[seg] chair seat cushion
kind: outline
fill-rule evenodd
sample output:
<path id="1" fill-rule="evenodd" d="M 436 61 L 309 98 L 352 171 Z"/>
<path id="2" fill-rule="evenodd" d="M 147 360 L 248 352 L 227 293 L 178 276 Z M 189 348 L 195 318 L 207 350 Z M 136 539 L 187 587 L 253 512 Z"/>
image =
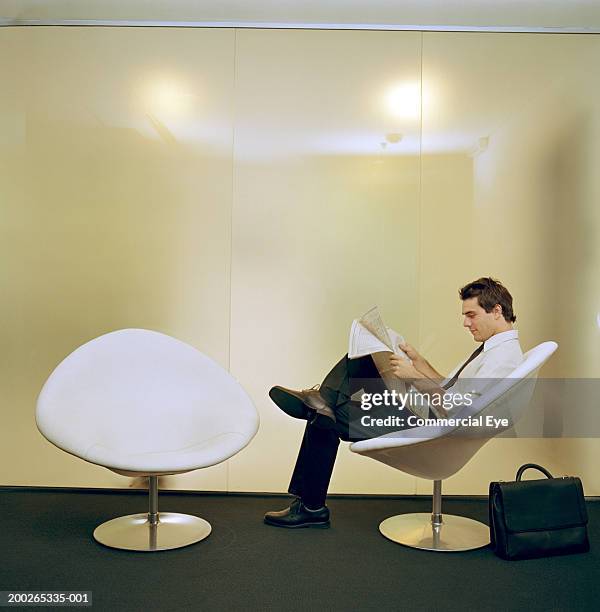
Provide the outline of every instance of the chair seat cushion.
<path id="1" fill-rule="evenodd" d="M 217 363 L 191 346 L 164 334 L 143 329 L 126 329 L 106 334 L 82 345 L 61 362 L 47 380 L 38 398 L 36 419 L 39 430 L 50 442 L 65 451 L 93 463 L 117 470 L 136 472 L 181 472 L 214 465 L 231 457 L 247 445 L 258 429 L 258 414 L 249 396 L 235 378 Z"/>

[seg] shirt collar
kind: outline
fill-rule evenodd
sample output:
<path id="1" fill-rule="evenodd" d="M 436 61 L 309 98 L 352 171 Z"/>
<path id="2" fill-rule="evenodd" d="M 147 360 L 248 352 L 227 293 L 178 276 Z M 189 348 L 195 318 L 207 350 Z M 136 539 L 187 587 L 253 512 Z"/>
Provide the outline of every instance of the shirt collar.
<path id="1" fill-rule="evenodd" d="M 518 339 L 518 330 L 513 329 L 503 332 L 501 332 L 492 336 L 484 342 L 484 346 L 483 351 L 486 352 L 504 342 L 511 340 Z"/>

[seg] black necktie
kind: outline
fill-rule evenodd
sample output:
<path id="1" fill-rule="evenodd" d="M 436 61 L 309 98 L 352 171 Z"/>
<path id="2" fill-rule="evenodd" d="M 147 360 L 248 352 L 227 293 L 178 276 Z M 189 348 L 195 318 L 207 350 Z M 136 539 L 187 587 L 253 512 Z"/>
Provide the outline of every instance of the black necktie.
<path id="1" fill-rule="evenodd" d="M 453 386 L 456 382 L 460 374 L 468 364 L 478 356 L 482 352 L 484 347 L 484 343 L 482 343 L 470 356 L 454 375 L 451 380 L 446 383 L 441 387 L 446 390 Z"/>

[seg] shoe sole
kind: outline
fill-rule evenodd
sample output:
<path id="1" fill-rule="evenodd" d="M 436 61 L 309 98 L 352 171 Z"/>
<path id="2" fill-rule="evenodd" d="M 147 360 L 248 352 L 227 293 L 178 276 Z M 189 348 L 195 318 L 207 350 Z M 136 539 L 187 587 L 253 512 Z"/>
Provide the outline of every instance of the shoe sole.
<path id="1" fill-rule="evenodd" d="M 303 400 L 280 387 L 275 386 L 269 392 L 269 396 L 276 405 L 285 413 L 294 418 L 307 420 L 309 414 L 309 410 Z"/>
<path id="2" fill-rule="evenodd" d="M 319 523 L 315 522 L 296 524 L 283 524 L 276 522 L 272 522 L 265 518 L 264 523 L 268 525 L 273 526 L 291 529 L 298 528 L 320 528 L 322 529 L 330 527 L 330 521 Z"/>
<path id="3" fill-rule="evenodd" d="M 328 416 L 320 413 L 306 404 L 301 398 L 285 389 L 281 387 L 276 386 L 269 391 L 269 395 L 272 400 L 280 409 L 291 417 L 303 420 L 307 420 L 311 423 L 322 429 L 334 429 L 336 425 L 335 421 Z"/>

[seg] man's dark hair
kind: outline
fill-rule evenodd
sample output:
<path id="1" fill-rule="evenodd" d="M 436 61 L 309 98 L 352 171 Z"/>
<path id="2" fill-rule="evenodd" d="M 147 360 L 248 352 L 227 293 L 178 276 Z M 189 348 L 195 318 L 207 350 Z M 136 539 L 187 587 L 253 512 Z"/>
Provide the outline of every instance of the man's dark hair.
<path id="1" fill-rule="evenodd" d="M 498 303 L 501 307 L 503 316 L 507 322 L 516 322 L 516 317 L 513 312 L 512 297 L 508 290 L 498 281 L 489 277 L 482 277 L 466 285 L 459 290 L 460 300 L 464 300 L 476 297 L 480 306 L 487 312 L 491 312 Z"/>

